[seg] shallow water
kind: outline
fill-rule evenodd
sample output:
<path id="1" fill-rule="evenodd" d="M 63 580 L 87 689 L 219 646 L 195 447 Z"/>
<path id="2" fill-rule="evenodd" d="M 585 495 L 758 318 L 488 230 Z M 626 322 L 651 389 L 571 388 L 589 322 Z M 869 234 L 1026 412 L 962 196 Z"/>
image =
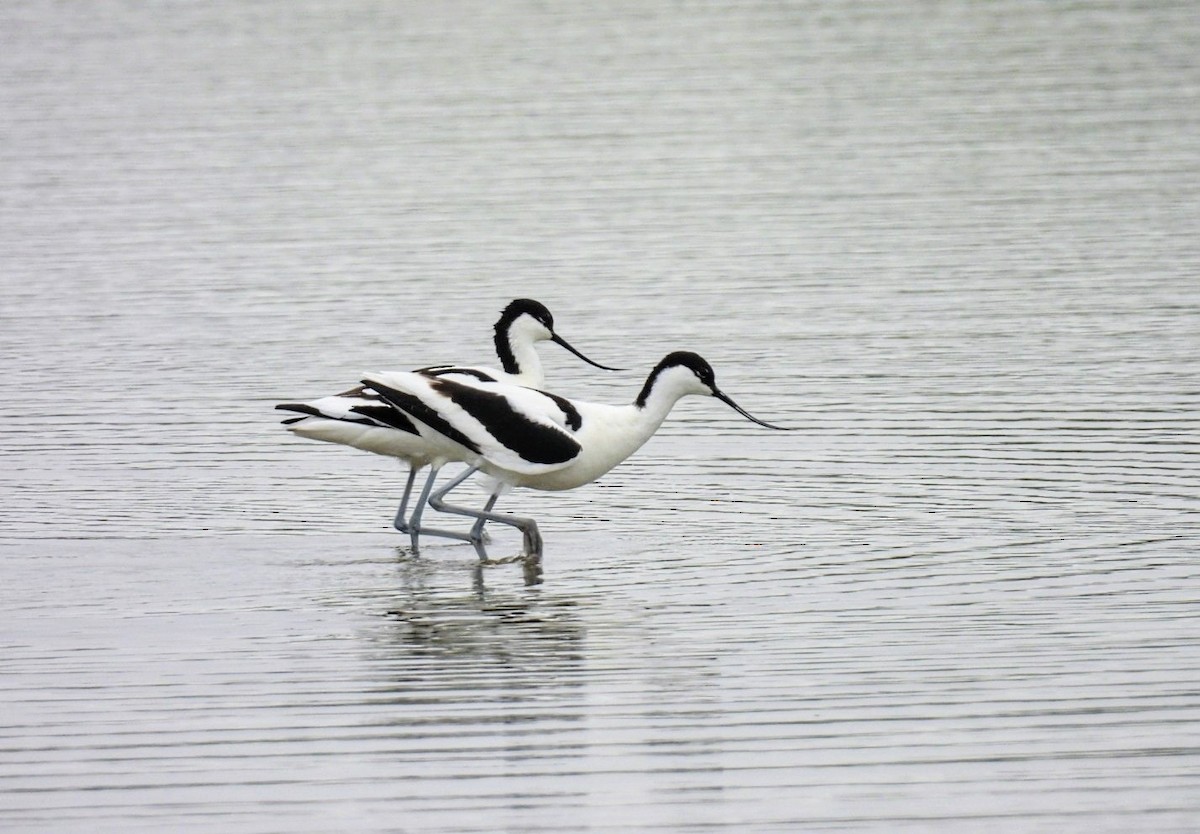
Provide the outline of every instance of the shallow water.
<path id="1" fill-rule="evenodd" d="M 1198 628 L 1200 354 L 1200 24 L 1190 4 L 915 4 L 893 9 L 775 4 L 567 7 L 498 3 L 403 9 L 365 4 L 213 4 L 158 13 L 115 1 L 85 13 L 30 3 L 0 10 L 3 200 L 0 204 L 0 449 L 1 822 L 6 831 L 701 831 L 1193 831 L 1200 822 L 1200 657 Z M 416 559 L 388 526 L 404 480 L 394 462 L 286 436 L 271 405 L 344 389 L 365 370 L 489 359 L 489 326 L 513 296 L 540 298 L 576 347 L 630 371 L 603 376 L 550 345 L 542 350 L 553 389 L 606 402 L 633 398 L 653 361 L 680 347 L 711 359 L 721 387 L 756 415 L 801 431 L 768 433 L 715 402 L 689 398 L 641 453 L 592 486 L 564 494 L 515 493 L 502 506 L 539 519 L 547 544 L 540 575 L 511 564 L 480 569 L 468 547 L 434 542 Z M 493 555 L 515 554 L 517 538 L 498 529 Z"/>

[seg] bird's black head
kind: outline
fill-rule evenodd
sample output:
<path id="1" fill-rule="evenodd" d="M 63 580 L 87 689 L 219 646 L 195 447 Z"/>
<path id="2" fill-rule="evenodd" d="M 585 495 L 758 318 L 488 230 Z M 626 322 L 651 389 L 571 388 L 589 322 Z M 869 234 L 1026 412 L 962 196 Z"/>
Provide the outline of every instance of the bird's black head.
<path id="1" fill-rule="evenodd" d="M 760 425 L 774 429 L 784 428 L 764 422 L 749 413 L 718 388 L 715 381 L 715 373 L 710 364 L 696 353 L 688 351 L 676 351 L 665 356 L 652 371 L 636 401 L 637 407 L 645 407 L 656 385 L 662 377 L 664 384 L 680 386 L 676 389 L 682 393 L 706 394 L 724 402 L 744 417 Z"/>
<path id="2" fill-rule="evenodd" d="M 516 299 L 509 303 L 502 312 L 499 320 L 496 325 L 496 330 L 505 329 L 523 315 L 528 315 L 543 325 L 552 332 L 554 323 L 553 317 L 549 310 L 541 303 L 531 299 Z"/>
<path id="3" fill-rule="evenodd" d="M 678 368 L 686 369 L 706 388 L 710 391 L 716 391 L 715 378 L 715 373 L 709 363 L 696 353 L 688 351 L 675 351 L 665 356 L 654 368 L 649 375 L 643 388 L 636 401 L 638 406 L 644 406 L 650 394 L 656 383 L 663 374 Z"/>
<path id="4" fill-rule="evenodd" d="M 665 369 L 671 367 L 686 367 L 704 384 L 715 389 L 715 372 L 709 363 L 702 357 L 692 351 L 676 351 L 667 355 L 658 365 L 658 369 Z"/>

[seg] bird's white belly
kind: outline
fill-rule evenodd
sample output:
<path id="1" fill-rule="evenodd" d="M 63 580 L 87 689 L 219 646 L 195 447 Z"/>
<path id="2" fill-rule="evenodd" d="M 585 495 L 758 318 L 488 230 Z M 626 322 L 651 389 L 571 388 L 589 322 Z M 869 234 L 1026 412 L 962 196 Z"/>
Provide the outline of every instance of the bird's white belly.
<path id="1" fill-rule="evenodd" d="M 415 463 L 423 464 L 428 462 L 429 445 L 418 436 L 396 429 L 370 426 L 344 421 L 313 417 L 309 417 L 287 427 L 295 434 L 310 439 L 340 444 L 381 455 L 400 458 Z"/>

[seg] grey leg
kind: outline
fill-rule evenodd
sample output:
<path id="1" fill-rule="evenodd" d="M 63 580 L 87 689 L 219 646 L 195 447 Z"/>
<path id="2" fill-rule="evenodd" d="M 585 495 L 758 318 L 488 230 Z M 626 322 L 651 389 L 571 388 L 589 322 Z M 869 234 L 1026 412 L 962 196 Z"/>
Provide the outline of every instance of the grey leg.
<path id="1" fill-rule="evenodd" d="M 412 491 L 417 472 L 417 467 L 413 466 L 410 468 L 403 496 L 394 520 L 394 527 L 399 531 L 403 533 L 409 532 L 409 525 L 405 518 L 407 509 L 407 505 Z"/>
<path id="2" fill-rule="evenodd" d="M 490 512 L 498 498 L 498 493 L 494 493 L 481 511 L 445 503 L 444 499 L 447 494 L 475 471 L 476 467 L 471 467 L 464 474 L 430 496 L 427 502 L 437 511 L 461 515 L 477 519 L 472 529 L 472 536 L 481 536 L 483 526 L 488 520 L 514 527 L 520 530 L 523 535 L 524 553 L 530 557 L 540 558 L 542 554 L 543 544 L 536 522 L 532 519 Z"/>
<path id="3" fill-rule="evenodd" d="M 431 467 L 430 473 L 423 488 L 408 524 L 412 545 L 414 552 L 419 549 L 418 539 L 421 534 L 466 541 L 473 541 L 472 534 L 424 527 L 420 524 L 424 509 L 427 503 L 437 509 L 430 501 L 430 493 L 441 467 Z M 460 475 L 451 485 L 456 485 L 466 478 Z M 470 474 L 474 470 L 469 470 L 466 474 Z"/>
<path id="4" fill-rule="evenodd" d="M 475 512 L 462 512 L 463 508 L 447 505 L 442 500 L 445 495 L 462 484 L 467 479 L 478 471 L 478 466 L 469 466 L 466 470 L 438 491 L 430 501 L 435 510 L 442 511 L 441 507 L 450 507 L 449 512 L 475 517 Z M 483 528 L 488 519 L 478 518 L 470 533 L 471 539 L 479 552 L 484 540 Z M 498 492 L 490 497 L 484 508 L 485 512 L 492 509 L 498 497 Z M 486 558 L 484 554 L 480 552 L 481 559 Z M 438 503 L 433 503 L 435 498 Z"/>
<path id="5" fill-rule="evenodd" d="M 481 516 L 471 528 L 471 534 L 474 540 L 483 541 L 484 533 L 484 527 L 488 519 Z M 499 497 L 499 493 L 495 491 L 488 499 L 483 508 L 483 513 L 490 513 L 494 507 Z"/>

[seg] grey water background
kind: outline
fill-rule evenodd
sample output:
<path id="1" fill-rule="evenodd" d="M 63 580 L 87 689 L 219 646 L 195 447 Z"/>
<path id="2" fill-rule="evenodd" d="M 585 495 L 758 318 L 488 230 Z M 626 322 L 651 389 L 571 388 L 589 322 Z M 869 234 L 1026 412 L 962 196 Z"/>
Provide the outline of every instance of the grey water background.
<path id="1" fill-rule="evenodd" d="M 122 831 L 1195 831 L 1200 826 L 1199 463 L 1200 459 L 1200 18 L 1193 3 L 492 3 L 4 4 L 0 11 L 0 825 L 5 832 Z M 539 518 L 548 545 L 540 584 L 511 564 L 479 570 L 468 547 L 432 542 L 417 559 L 388 525 L 404 479 L 395 462 L 286 436 L 271 405 L 344 389 L 364 370 L 491 359 L 489 330 L 502 304 L 522 295 L 546 302 L 568 340 L 624 373 L 598 373 L 549 344 L 542 351 L 553 390 L 611 403 L 633 398 L 649 366 L 670 349 L 696 349 L 715 365 L 720 386 L 756 415 L 800 430 L 769 433 L 713 401 L 689 397 L 644 450 L 596 484 L 563 494 L 515 493 L 501 506 Z M 498 529 L 493 554 L 516 552 L 516 538 Z"/>

